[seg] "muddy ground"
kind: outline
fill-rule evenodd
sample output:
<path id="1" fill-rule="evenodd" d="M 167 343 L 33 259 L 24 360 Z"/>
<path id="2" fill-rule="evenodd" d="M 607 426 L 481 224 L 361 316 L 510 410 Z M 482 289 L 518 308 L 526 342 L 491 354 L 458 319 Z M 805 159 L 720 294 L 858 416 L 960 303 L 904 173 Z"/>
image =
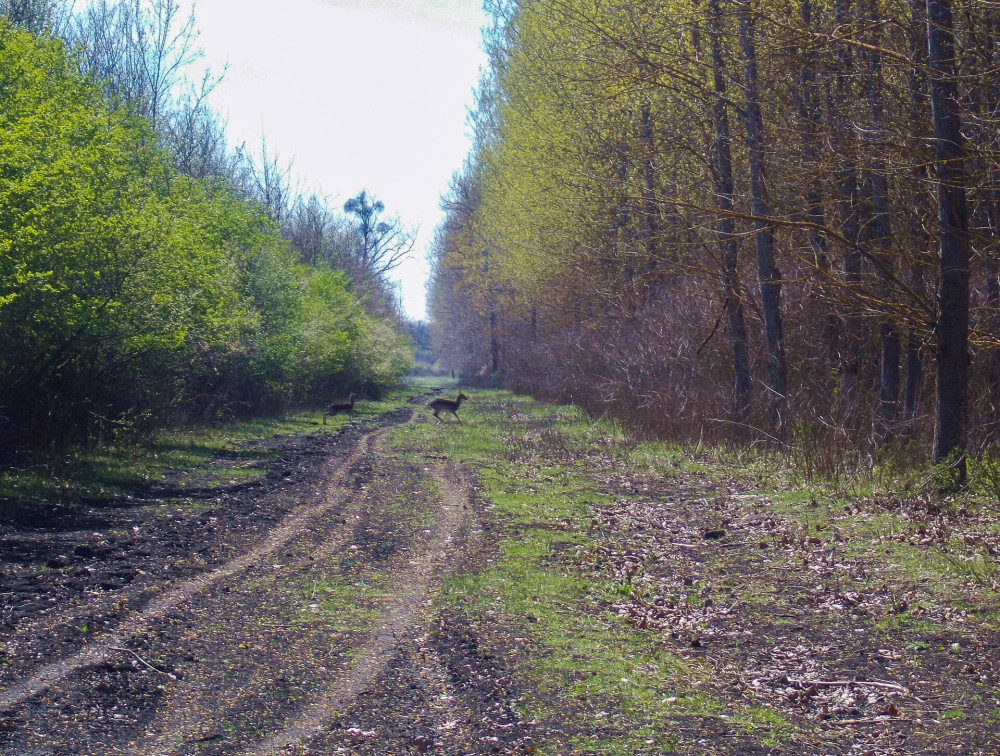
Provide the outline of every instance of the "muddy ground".
<path id="1" fill-rule="evenodd" d="M 413 420 L 414 410 L 404 409 L 375 420 L 347 425 L 341 432 L 268 441 L 281 454 L 264 480 L 237 487 L 162 488 L 119 500 L 96 501 L 83 508 L 31 513 L 0 530 L 0 753 L 24 756 L 76 754 L 465 753 L 531 752 L 531 729 L 518 719 L 502 662 L 480 652 L 475 636 L 459 618 L 429 617 L 430 591 L 463 560 L 475 560 L 482 529 L 467 478 L 443 460 L 427 458 L 417 466 L 382 450 L 385 429 Z"/>

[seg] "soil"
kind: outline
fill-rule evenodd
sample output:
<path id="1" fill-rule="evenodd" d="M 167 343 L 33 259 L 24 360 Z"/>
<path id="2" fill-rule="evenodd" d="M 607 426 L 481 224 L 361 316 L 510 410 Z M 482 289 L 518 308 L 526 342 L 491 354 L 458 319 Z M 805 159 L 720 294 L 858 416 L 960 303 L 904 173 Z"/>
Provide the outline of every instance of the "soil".
<path id="1" fill-rule="evenodd" d="M 281 455 L 262 481 L 234 487 L 172 486 L 136 499 L 93 502 L 84 508 L 40 512 L 0 529 L 0 753 L 24 756 L 76 754 L 280 754 L 531 753 L 531 728 L 519 719 L 503 661 L 480 652 L 474 632 L 457 617 L 431 614 L 430 592 L 464 560 L 475 560 L 482 529 L 468 478 L 441 459 L 427 457 L 418 465 L 382 448 L 387 428 L 413 420 L 414 410 L 404 409 L 371 421 L 351 423 L 338 432 L 267 441 Z"/>
<path id="2" fill-rule="evenodd" d="M 484 754 L 573 753 L 590 708 L 614 708 L 614 701 L 567 701 L 559 691 L 524 690 L 523 649 L 511 648 L 509 629 L 431 603 L 445 578 L 487 565 L 502 538 L 517 537 L 517 525 L 499 522 L 469 473 L 435 454 L 400 455 L 385 441 L 390 428 L 429 418 L 410 407 L 311 436 L 274 438 L 264 443 L 277 457 L 265 477 L 251 483 L 218 486 L 190 474 L 134 496 L 91 501 L 84 506 L 26 510 L 24 518 L 0 526 L 0 753 L 21 756 L 133 754 L 147 756 Z M 597 584 L 612 578 L 628 588 L 617 602 L 594 603 L 592 612 L 616 617 L 678 657 L 713 672 L 703 691 L 725 708 L 677 714 L 667 720 L 679 754 L 1000 754 L 996 694 L 1000 672 L 994 620 L 1000 613 L 995 592 L 957 586 L 949 604 L 928 580 L 892 579 L 883 563 L 889 541 L 905 538 L 912 552 L 929 559 L 958 532 L 976 553 L 1000 554 L 1000 520 L 931 513 L 911 503 L 867 501 L 819 516 L 810 527 L 781 515 L 768 499 L 735 480 L 625 469 L 597 444 L 582 452 L 565 446 L 551 429 L 539 426 L 528 454 L 551 464 L 577 464 L 605 503 L 594 504 L 585 546 L 557 542 L 549 559 L 562 570 Z M 851 519 L 870 515 L 890 507 L 907 528 L 883 532 L 871 543 L 851 543 Z M 796 732 L 778 746 L 767 744 L 743 721 L 748 705 L 788 721 Z M 557 720 L 523 721 L 518 706 L 525 695 L 553 699 Z M 635 754 L 663 754 L 654 745 Z"/>

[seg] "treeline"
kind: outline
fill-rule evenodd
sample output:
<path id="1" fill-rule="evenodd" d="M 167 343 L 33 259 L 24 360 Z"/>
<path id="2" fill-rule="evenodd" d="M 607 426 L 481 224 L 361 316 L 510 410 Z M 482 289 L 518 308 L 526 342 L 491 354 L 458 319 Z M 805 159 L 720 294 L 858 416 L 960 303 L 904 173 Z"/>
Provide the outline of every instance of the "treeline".
<path id="1" fill-rule="evenodd" d="M 651 0 L 633 3 L 598 3 L 581 0 L 511 0 L 494 3 L 494 28 L 486 35 L 492 62 L 479 94 L 475 148 L 452 187 L 436 246 L 430 305 L 438 346 L 453 368 L 527 392 L 583 404 L 663 436 L 778 443 L 820 473 L 863 459 L 879 464 L 890 449 L 917 445 L 963 480 L 966 448 L 986 449 L 997 441 L 1000 400 L 1000 249 L 1000 11 L 994 3 L 941 0 Z"/>
<path id="2" fill-rule="evenodd" d="M 413 241 L 396 220 L 379 220 L 384 208 L 362 192 L 339 213 L 322 198 L 292 192 L 289 170 L 263 147 L 258 154 L 226 145 L 223 124 L 205 103 L 214 81 L 209 75 L 192 87 L 184 71 L 198 56 L 193 18 L 180 15 L 176 0 L 98 1 L 72 14 L 50 2 L 0 2 L 0 163 L 0 459 L 25 452 L 50 451 L 120 433 L 136 433 L 174 423 L 201 422 L 274 411 L 297 403 L 323 403 L 349 390 L 375 396 L 394 384 L 413 362 L 408 340 L 401 332 L 399 306 L 385 275 Z"/>

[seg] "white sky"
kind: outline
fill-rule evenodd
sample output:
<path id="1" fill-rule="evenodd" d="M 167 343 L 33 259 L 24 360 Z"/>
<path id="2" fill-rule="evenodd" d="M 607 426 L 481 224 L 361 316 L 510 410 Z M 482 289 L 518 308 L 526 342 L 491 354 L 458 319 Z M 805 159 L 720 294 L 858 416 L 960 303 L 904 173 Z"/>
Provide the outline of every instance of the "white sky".
<path id="1" fill-rule="evenodd" d="M 205 63 L 217 72 L 228 62 L 228 73 L 212 97 L 214 108 L 228 119 L 230 142 L 259 149 L 261 133 L 282 162 L 293 161 L 292 175 L 306 190 L 327 194 L 336 208 L 365 188 L 385 204 L 387 216 L 398 215 L 406 226 L 419 228 L 414 255 L 395 272 L 401 283 L 404 307 L 411 318 L 425 318 L 426 248 L 440 219 L 439 200 L 452 174 L 460 168 L 469 148 L 467 113 L 485 56 L 480 46 L 480 28 L 485 20 L 480 0 L 196 0 L 195 11 Z"/>

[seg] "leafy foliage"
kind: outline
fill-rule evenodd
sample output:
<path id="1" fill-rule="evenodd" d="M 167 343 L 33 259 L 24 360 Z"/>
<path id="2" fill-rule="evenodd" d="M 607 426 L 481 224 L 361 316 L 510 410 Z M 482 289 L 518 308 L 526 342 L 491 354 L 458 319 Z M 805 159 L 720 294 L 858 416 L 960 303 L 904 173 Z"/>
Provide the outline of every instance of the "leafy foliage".
<path id="1" fill-rule="evenodd" d="M 774 444 L 818 467 L 858 466 L 882 457 L 886 447 L 931 449 L 933 435 L 948 449 L 985 449 L 997 442 L 1000 387 L 997 166 L 998 122 L 988 103 L 997 101 L 997 14 L 978 3 L 954 13 L 954 43 L 962 74 L 928 63 L 928 31 L 952 34 L 940 20 L 927 25 L 928 4 L 855 0 L 782 6 L 767 0 L 596 2 L 589 0 L 512 1 L 492 4 L 495 24 L 485 37 L 492 63 L 480 86 L 473 151 L 452 186 L 435 249 L 430 304 L 439 354 L 468 381 L 497 376 L 508 388 L 577 403 L 665 437 Z M 945 208 L 935 187 L 968 193 L 971 261 L 942 264 L 943 219 L 965 217 Z M 929 97 L 945 96 L 958 139 L 937 137 Z M 935 402 L 949 389 L 951 411 L 935 413 Z M 946 143 L 955 143 L 953 158 L 932 152 Z M 938 284 L 952 274 L 956 279 L 946 296 Z M 961 429 L 963 412 L 982 421 Z M 973 352 L 967 360 L 966 326 Z M 956 178 L 939 173 L 954 165 Z"/>
<path id="2" fill-rule="evenodd" d="M 0 27 L 0 450 L 56 448 L 112 432 L 133 431 L 170 422 L 211 419 L 276 408 L 291 402 L 321 402 L 350 384 L 381 393 L 409 366 L 408 345 L 387 326 L 390 336 L 362 308 L 345 276 L 325 268 L 297 266 L 287 244 L 261 207 L 241 198 L 225 181 L 176 175 L 170 156 L 160 148 L 150 122 L 107 100 L 99 87 L 80 74 L 78 64 L 60 41 Z"/>

